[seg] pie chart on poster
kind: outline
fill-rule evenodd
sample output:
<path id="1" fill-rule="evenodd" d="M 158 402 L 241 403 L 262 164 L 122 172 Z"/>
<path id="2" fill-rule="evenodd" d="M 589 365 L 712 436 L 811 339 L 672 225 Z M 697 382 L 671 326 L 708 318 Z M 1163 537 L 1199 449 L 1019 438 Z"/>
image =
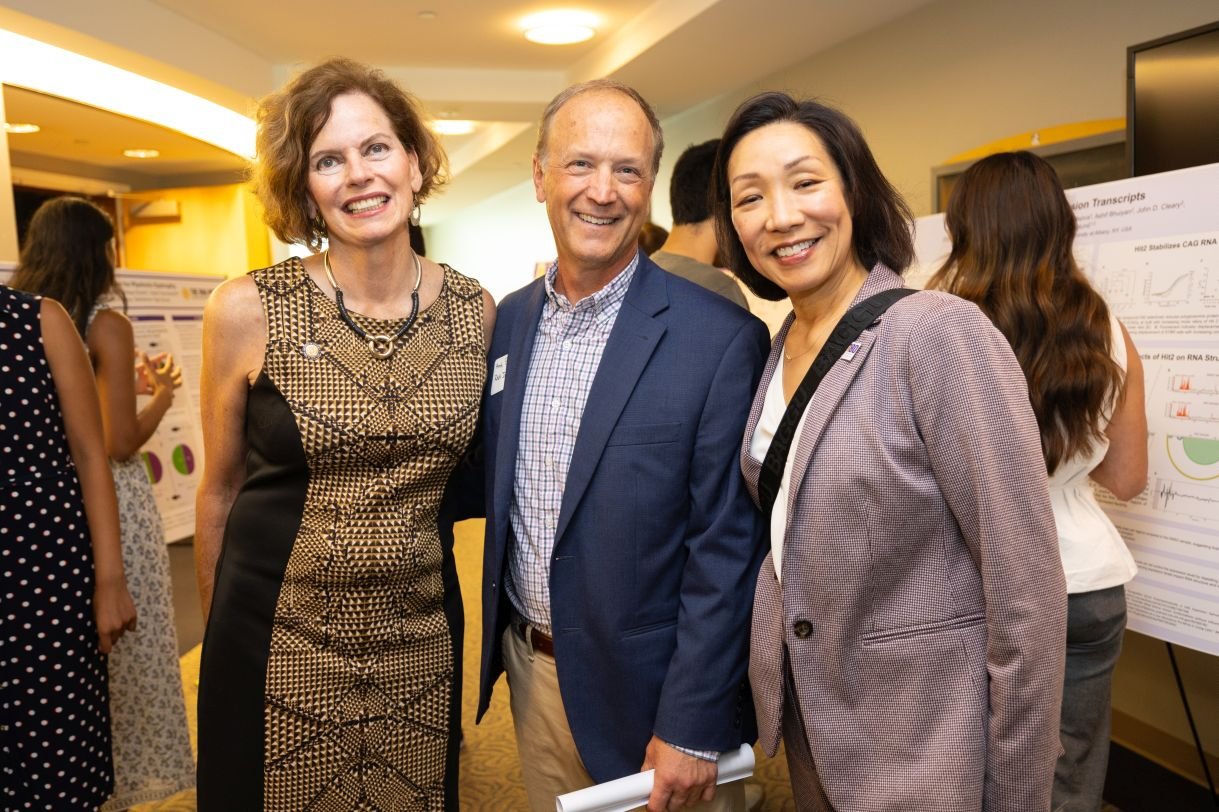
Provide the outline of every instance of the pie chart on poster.
<path id="1" fill-rule="evenodd" d="M 152 484 L 158 483 L 162 478 L 164 472 L 162 463 L 155 453 L 145 451 L 141 454 L 145 469 L 146 474 Z"/>
<path id="2" fill-rule="evenodd" d="M 195 470 L 195 462 L 193 453 L 189 447 L 185 445 L 177 445 L 172 452 L 172 459 L 175 470 L 182 475 L 189 475 Z"/>
<path id="3" fill-rule="evenodd" d="M 1176 470 L 1188 479 L 1199 481 L 1219 479 L 1219 441 L 1211 438 L 1167 436 L 1166 447 L 1169 459 Z"/>

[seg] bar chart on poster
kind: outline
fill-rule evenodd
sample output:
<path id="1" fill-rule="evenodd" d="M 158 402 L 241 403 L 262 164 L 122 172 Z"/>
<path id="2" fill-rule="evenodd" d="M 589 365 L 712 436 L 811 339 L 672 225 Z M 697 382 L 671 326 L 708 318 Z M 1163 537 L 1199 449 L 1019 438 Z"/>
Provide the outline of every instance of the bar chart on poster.
<path id="1" fill-rule="evenodd" d="M 1083 269 L 1131 334 L 1144 365 L 1149 436 L 1149 485 L 1140 496 L 1123 504 L 1098 487 L 1098 499 L 1117 526 L 1137 562 L 1140 574 L 1126 587 L 1130 629 L 1213 654 L 1219 654 L 1219 168 L 1217 164 L 1067 190 L 1077 221 L 1076 254 Z M 950 245 L 941 214 L 919 219 L 916 248 L 920 257 L 909 277 L 921 285 L 947 257 Z"/>
<path id="2" fill-rule="evenodd" d="M 156 431 L 140 452 L 162 519 L 167 543 L 192 536 L 194 529 L 194 498 L 203 460 L 201 429 L 199 421 L 199 384 L 203 309 L 212 290 L 223 281 L 223 277 L 175 274 L 118 269 L 116 277 L 127 298 L 126 313 L 132 323 L 136 347 L 151 356 L 169 352 L 183 369 L 183 383 Z M 12 270 L 12 264 L 0 263 L 0 282 L 7 282 Z M 114 298 L 108 304 L 121 309 L 121 302 Z M 144 398 L 138 398 L 136 408 L 143 407 Z"/>

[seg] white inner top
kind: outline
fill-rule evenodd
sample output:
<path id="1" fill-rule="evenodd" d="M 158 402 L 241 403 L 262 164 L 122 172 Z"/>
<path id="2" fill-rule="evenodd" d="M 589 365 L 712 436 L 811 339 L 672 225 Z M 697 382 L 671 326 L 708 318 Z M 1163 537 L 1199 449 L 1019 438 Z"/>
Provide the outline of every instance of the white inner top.
<path id="1" fill-rule="evenodd" d="M 1059 538 L 1059 545 L 1069 594 L 1088 592 L 1124 584 L 1136 576 L 1137 567 L 1119 532 L 1097 502 L 1089 475 L 1103 460 L 1109 448 L 1108 438 L 1102 437 L 1089 453 L 1061 462 L 1049 481 L 1049 490 Z M 1124 371 L 1127 367 L 1126 347 L 1120 325 L 1111 312 L 1112 357 Z M 1109 413 L 1103 421 L 1107 427 Z"/>
<path id="2" fill-rule="evenodd" d="M 767 390 L 762 410 L 750 443 L 749 453 L 751 457 L 760 462 L 764 460 L 787 407 L 783 391 L 784 358 L 781 352 Z M 785 533 L 793 463 L 802 437 L 809 410 L 807 406 L 799 422 L 791 444 L 770 520 L 770 535 L 772 556 L 776 577 L 781 580 L 782 551 Z"/>

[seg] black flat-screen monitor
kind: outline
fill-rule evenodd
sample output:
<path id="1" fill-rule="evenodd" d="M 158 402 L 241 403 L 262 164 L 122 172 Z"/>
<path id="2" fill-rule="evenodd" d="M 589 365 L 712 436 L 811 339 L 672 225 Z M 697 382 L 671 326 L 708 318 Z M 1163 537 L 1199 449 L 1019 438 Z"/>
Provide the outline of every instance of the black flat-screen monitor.
<path id="1" fill-rule="evenodd" d="M 1127 48 L 1128 77 L 1127 146 L 1132 175 L 1136 176 L 1200 165 L 1219 162 L 1219 26 L 1217 22 Z"/>

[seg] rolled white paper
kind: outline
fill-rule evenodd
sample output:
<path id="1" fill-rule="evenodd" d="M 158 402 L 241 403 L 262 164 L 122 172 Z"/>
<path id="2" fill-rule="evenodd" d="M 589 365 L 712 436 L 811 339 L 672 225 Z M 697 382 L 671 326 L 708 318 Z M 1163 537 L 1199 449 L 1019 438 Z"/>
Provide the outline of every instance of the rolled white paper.
<path id="1" fill-rule="evenodd" d="M 627 812 L 645 806 L 652 790 L 655 770 L 649 770 L 556 797 L 556 812 Z M 743 779 L 752 775 L 755 764 L 754 754 L 751 745 L 742 744 L 738 751 L 721 753 L 718 762 L 717 785 Z"/>

